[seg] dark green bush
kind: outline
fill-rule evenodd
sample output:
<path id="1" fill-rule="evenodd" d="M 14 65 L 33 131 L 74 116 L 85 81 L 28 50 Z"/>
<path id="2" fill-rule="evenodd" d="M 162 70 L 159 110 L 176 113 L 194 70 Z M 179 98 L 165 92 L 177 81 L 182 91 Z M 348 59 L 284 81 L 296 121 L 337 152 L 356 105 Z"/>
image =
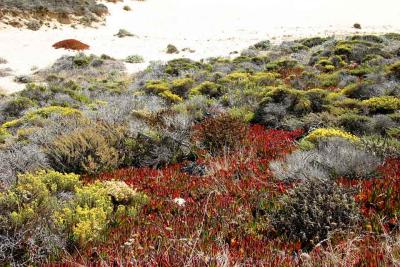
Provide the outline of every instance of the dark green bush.
<path id="1" fill-rule="evenodd" d="M 278 210 L 272 213 L 271 218 L 274 228 L 280 233 L 286 236 L 290 241 L 299 240 L 305 248 L 311 248 L 321 241 L 327 238 L 330 232 L 337 230 L 343 230 L 351 228 L 359 222 L 360 216 L 354 200 L 354 196 L 346 189 L 332 182 L 316 180 L 312 180 L 304 182 L 297 186 L 281 199 Z"/>
<path id="2" fill-rule="evenodd" d="M 94 174 L 115 168 L 121 164 L 123 160 L 123 155 L 120 150 L 125 137 L 121 127 L 117 128 L 109 127 L 99 124 L 88 127 L 79 128 L 72 132 L 59 136 L 50 144 L 48 144 L 46 149 L 51 165 L 56 170 L 64 172 L 72 172 L 82 174 Z"/>

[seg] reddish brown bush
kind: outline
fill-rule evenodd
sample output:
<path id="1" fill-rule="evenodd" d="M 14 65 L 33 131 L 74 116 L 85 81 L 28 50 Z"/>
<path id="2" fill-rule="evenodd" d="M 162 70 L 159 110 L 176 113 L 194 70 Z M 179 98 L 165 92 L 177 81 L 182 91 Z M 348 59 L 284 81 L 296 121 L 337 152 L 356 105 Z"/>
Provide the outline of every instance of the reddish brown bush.
<path id="1" fill-rule="evenodd" d="M 56 49 L 58 49 L 63 48 L 67 50 L 72 50 L 79 51 L 86 50 L 90 48 L 90 46 L 79 41 L 74 39 L 68 39 L 56 43 L 52 46 Z"/>
<path id="2" fill-rule="evenodd" d="M 247 125 L 238 119 L 232 117 L 226 114 L 222 114 L 215 117 L 209 118 L 194 127 L 193 139 L 198 142 L 208 151 L 214 154 L 225 151 L 223 149 L 234 150 L 242 145 L 243 141 L 247 134 L 248 129 Z"/>

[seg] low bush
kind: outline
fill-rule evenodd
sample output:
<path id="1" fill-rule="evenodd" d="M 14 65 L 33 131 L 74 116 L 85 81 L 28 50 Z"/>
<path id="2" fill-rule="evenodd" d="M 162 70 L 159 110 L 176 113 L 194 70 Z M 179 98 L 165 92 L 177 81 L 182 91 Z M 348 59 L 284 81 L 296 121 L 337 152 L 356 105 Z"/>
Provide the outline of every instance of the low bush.
<path id="1" fill-rule="evenodd" d="M 141 206 L 147 202 L 147 197 L 129 187 L 123 182 L 111 181 L 84 186 L 79 180 L 79 176 L 74 174 L 64 174 L 53 171 L 41 171 L 33 173 L 20 174 L 17 183 L 4 192 L 0 192 L 0 240 L 4 241 L 0 246 L 0 263 L 12 262 L 20 264 L 43 263 L 50 258 L 57 259 L 62 251 L 70 249 L 67 245 L 68 240 L 73 241 L 75 245 L 82 248 L 88 244 L 95 242 L 102 238 L 111 223 L 122 223 L 125 218 L 132 218 L 136 217 Z"/>
<path id="2" fill-rule="evenodd" d="M 133 64 L 143 63 L 144 62 L 144 58 L 142 56 L 138 55 L 131 55 L 127 57 L 126 56 L 125 62 Z"/>
<path id="3" fill-rule="evenodd" d="M 195 126 L 193 130 L 194 130 L 193 137 L 195 141 L 199 142 L 200 147 L 204 147 L 207 151 L 213 154 L 217 154 L 223 152 L 226 150 L 234 150 L 240 147 L 243 141 L 246 136 L 248 130 L 246 125 L 239 119 L 234 118 L 226 114 L 222 114 L 212 118 L 208 118 L 203 122 Z"/>
<path id="4" fill-rule="evenodd" d="M 376 97 L 365 100 L 362 102 L 364 106 L 366 106 L 371 113 L 391 113 L 400 109 L 400 99 L 396 97 L 390 96 L 384 96 L 380 97 Z"/>
<path id="5" fill-rule="evenodd" d="M 274 227 L 278 232 L 286 236 L 290 240 L 299 240 L 304 248 L 310 249 L 321 241 L 326 239 L 332 231 L 349 229 L 355 226 L 360 220 L 360 215 L 353 196 L 349 190 L 337 185 L 333 182 L 320 181 L 315 179 L 303 183 L 297 186 L 282 197 L 278 210 L 271 214 L 271 220 Z"/>
<path id="6" fill-rule="evenodd" d="M 337 137 L 345 139 L 354 142 L 359 141 L 359 137 L 356 136 L 338 129 L 330 128 L 322 128 L 314 130 L 307 135 L 307 136 L 302 140 L 310 142 L 315 143 L 326 138 L 335 137 Z"/>
<path id="7" fill-rule="evenodd" d="M 46 152 L 49 158 L 51 165 L 57 170 L 64 172 L 68 172 L 93 174 L 112 169 L 122 163 L 123 157 L 118 148 L 123 141 L 124 135 L 123 129 L 119 128 L 114 129 L 105 125 L 98 124 L 91 127 L 80 128 L 73 131 L 56 137 L 54 141 L 46 146 Z"/>
<path id="8" fill-rule="evenodd" d="M 210 97 L 215 98 L 219 97 L 223 95 L 223 90 L 222 86 L 212 82 L 206 81 L 193 88 L 190 90 L 190 94 L 191 96 L 200 95 L 206 95 Z"/>
<path id="9" fill-rule="evenodd" d="M 367 179 L 373 177 L 382 161 L 380 157 L 375 155 L 368 150 L 343 139 L 335 138 L 331 138 L 319 143 L 317 147 L 311 150 L 305 151 L 295 151 L 293 154 L 287 155 L 283 161 L 274 161 L 269 164 L 271 170 L 276 178 L 288 182 L 300 180 L 306 180 L 315 178 L 328 180 L 344 177 L 355 179 Z"/>

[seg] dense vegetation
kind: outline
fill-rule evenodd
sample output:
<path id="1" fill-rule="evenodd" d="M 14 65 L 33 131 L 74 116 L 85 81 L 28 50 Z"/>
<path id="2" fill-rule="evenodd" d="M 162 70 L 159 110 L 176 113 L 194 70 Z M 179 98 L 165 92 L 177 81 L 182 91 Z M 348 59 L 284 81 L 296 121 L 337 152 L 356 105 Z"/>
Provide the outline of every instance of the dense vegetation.
<path id="1" fill-rule="evenodd" d="M 367 35 L 342 38 L 311 38 L 274 45 L 266 41 L 255 44 L 235 58 L 212 58 L 200 61 L 177 59 L 165 63 L 153 62 L 146 70 L 131 77 L 125 76 L 123 63 L 109 57 L 80 54 L 60 58 L 51 68 L 38 71 L 24 91 L 0 100 L 0 264 L 18 265 L 64 263 L 174 266 L 227 266 L 235 264 L 281 266 L 305 265 L 310 266 L 371 266 L 398 265 L 400 261 L 399 217 L 400 205 L 400 33 L 381 36 Z"/>
<path id="2" fill-rule="evenodd" d="M 45 24 L 50 20 L 54 19 L 61 23 L 69 24 L 77 19 L 80 23 L 89 25 L 93 22 L 98 21 L 105 15 L 108 13 L 107 7 L 96 0 L 16 0 L 2 0 L 0 3 L 0 20 L 13 26 L 19 27 L 26 26 L 32 30 L 38 30 L 41 26 Z M 107 0 L 110 2 L 115 2 L 118 0 Z M 24 22 L 21 18 L 26 19 Z"/>

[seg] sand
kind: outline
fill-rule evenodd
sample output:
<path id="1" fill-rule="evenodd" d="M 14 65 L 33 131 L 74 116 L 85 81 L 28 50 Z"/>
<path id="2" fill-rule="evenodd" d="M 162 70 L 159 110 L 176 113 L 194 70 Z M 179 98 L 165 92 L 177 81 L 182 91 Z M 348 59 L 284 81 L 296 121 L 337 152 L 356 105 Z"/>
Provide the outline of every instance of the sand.
<path id="1" fill-rule="evenodd" d="M 73 38 L 89 44 L 92 48 L 86 53 L 106 54 L 119 59 L 135 54 L 143 56 L 146 62 L 142 64 L 127 64 L 127 71 L 132 73 L 145 68 L 149 61 L 158 60 L 164 61 L 179 57 L 198 59 L 216 56 L 228 56 L 230 52 L 244 49 L 258 41 L 268 39 L 277 42 L 303 37 L 341 35 L 359 33 L 373 33 L 400 32 L 400 2 L 396 0 L 309 0 L 305 1 L 291 0 L 150 0 L 142 1 L 126 0 L 122 3 L 106 3 L 111 13 L 104 26 L 93 28 L 79 27 L 75 29 L 68 25 L 53 29 L 43 28 L 38 31 L 13 28 L 0 24 L 0 56 L 6 59 L 9 63 L 0 65 L 1 68 L 10 67 L 13 71 L 12 76 L 0 78 L 0 88 L 10 93 L 23 89 L 24 85 L 13 82 L 14 76 L 32 74 L 32 68 L 45 68 L 62 55 L 74 53 L 52 48 L 52 44 L 63 39 Z M 166 46 L 171 43 L 181 49 L 188 47 L 196 51 L 193 53 L 187 52 L 171 55 L 165 53 Z M 125 29 L 136 35 L 136 37 L 119 38 L 115 36 L 119 29 Z M 362 25 L 362 31 L 351 28 L 356 21 Z M 129 5 L 133 11 L 123 11 L 123 5 Z"/>

